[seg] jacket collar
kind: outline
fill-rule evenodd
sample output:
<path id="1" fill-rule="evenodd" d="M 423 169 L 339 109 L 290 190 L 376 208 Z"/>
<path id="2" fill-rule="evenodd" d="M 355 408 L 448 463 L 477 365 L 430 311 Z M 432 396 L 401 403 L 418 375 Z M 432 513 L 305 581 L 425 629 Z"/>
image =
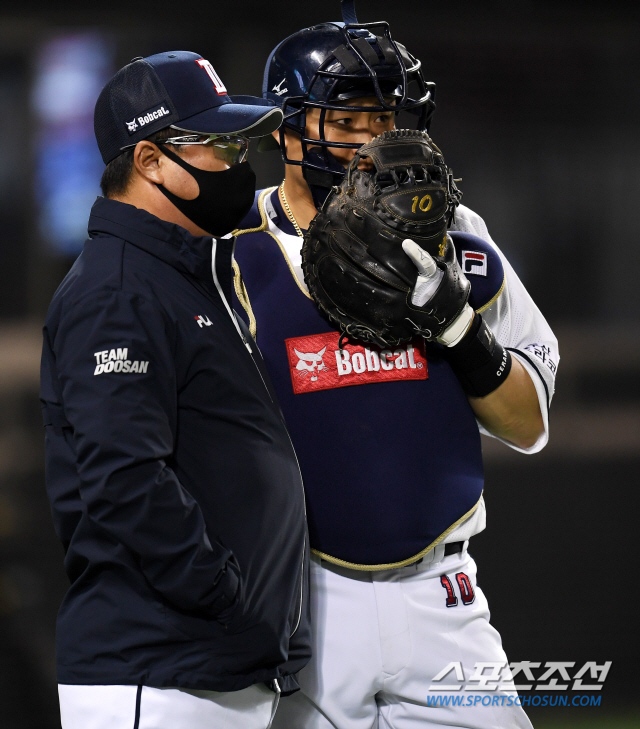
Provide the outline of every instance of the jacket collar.
<path id="1" fill-rule="evenodd" d="M 179 270 L 208 281 L 211 279 L 212 236 L 195 237 L 180 226 L 162 220 L 152 214 L 128 204 L 102 197 L 98 197 L 92 208 L 89 220 L 88 231 L 91 238 L 107 235 L 122 239 L 158 258 Z M 233 247 L 233 240 L 220 239 L 219 245 Z"/>

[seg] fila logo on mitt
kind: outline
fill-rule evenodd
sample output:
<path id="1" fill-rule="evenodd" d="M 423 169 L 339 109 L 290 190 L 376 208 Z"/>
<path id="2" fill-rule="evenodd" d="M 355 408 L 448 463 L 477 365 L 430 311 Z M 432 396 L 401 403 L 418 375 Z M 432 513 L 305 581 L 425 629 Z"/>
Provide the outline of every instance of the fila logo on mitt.
<path id="1" fill-rule="evenodd" d="M 336 331 L 320 334 L 291 338 L 285 340 L 294 394 L 301 394 L 321 390 L 380 382 L 407 380 L 423 380 L 428 378 L 427 364 L 423 340 L 418 339 L 412 342 L 394 349 L 382 349 L 374 345 L 345 344 L 341 350 L 338 345 L 340 336 Z"/>

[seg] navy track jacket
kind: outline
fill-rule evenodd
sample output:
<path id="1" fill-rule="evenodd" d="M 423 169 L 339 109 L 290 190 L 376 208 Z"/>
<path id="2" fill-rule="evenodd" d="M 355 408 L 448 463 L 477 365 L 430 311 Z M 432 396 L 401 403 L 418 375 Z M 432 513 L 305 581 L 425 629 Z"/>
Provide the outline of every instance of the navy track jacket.
<path id="1" fill-rule="evenodd" d="M 233 240 L 198 237 L 133 206 L 98 197 L 89 222 L 90 240 L 53 298 L 44 330 L 41 397 L 45 421 L 47 485 L 56 531 L 65 549 L 65 567 L 71 583 L 59 612 L 57 628 L 58 682 L 65 684 L 137 684 L 229 691 L 277 679 L 284 692 L 296 689 L 295 675 L 309 660 L 308 561 L 303 488 L 296 457 L 256 344 L 231 310 Z"/>

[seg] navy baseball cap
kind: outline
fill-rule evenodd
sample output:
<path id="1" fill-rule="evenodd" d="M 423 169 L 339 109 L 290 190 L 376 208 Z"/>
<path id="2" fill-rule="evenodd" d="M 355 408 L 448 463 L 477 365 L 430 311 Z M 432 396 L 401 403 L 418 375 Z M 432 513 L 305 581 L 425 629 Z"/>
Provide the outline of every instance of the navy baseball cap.
<path id="1" fill-rule="evenodd" d="M 206 134 L 238 134 L 248 137 L 263 137 L 278 129 L 283 119 L 282 111 L 272 102 L 252 96 L 230 96 L 212 65 L 198 54 L 185 51 L 172 51 L 134 60 L 118 71 L 103 89 L 96 103 L 94 115 L 94 130 L 103 161 L 107 164 L 127 148 L 168 126 L 184 131 Z"/>

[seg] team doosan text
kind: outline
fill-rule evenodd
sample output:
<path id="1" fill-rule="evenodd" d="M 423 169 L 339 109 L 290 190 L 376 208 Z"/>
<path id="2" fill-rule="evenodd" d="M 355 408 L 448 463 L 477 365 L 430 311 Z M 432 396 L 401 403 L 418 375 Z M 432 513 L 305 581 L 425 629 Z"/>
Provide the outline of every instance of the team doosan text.
<path id="1" fill-rule="evenodd" d="M 148 368 L 149 361 L 130 361 L 128 358 L 128 348 L 118 348 L 116 349 L 106 350 L 94 353 L 97 364 L 95 368 L 94 375 L 99 375 L 103 373 L 115 372 L 132 373 L 146 373 Z"/>

